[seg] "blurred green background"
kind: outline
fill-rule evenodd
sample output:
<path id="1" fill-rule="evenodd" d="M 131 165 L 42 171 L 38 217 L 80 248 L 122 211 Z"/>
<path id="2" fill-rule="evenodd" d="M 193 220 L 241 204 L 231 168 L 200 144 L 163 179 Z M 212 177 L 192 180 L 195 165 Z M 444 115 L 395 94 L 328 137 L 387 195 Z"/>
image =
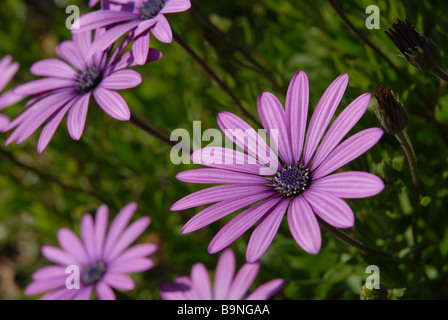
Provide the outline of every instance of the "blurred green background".
<path id="1" fill-rule="evenodd" d="M 368 43 L 353 32 L 327 1 L 241 0 L 215 1 L 191 0 L 198 9 L 168 16 L 171 26 L 206 62 L 233 92 L 247 110 L 256 117 L 256 99 L 261 92 L 272 91 L 283 103 L 290 78 L 299 70 L 306 71 L 310 84 L 310 109 L 314 108 L 327 86 L 341 73 L 349 73 L 350 82 L 337 113 L 365 91 L 374 94 L 376 85 L 388 86 L 401 97 L 409 116 L 408 133 L 417 156 L 421 183 L 421 218 L 418 224 L 419 246 L 414 246 L 410 225 L 413 213 L 411 198 L 412 185 L 407 161 L 397 140 L 386 133 L 376 146 L 344 168 L 375 173 L 385 181 L 386 189 L 374 198 L 347 200 L 356 215 L 355 227 L 346 231 L 353 237 L 376 249 L 400 254 L 401 261 L 388 261 L 363 254 L 322 230 L 322 251 L 317 255 L 306 254 L 294 241 L 284 220 L 272 244 L 261 260 L 262 266 L 253 287 L 276 278 L 283 278 L 286 284 L 274 299 L 359 299 L 362 286 L 367 279 L 366 267 L 373 264 L 379 267 L 382 288 L 389 289 L 392 299 L 448 299 L 448 153 L 448 91 L 446 85 L 432 75 L 410 66 L 384 32 L 398 19 L 407 18 L 422 32 L 434 40 L 440 49 L 443 66 L 448 66 L 448 15 L 448 1 L 343 1 L 341 8 L 350 22 Z M 0 299 L 31 299 L 22 293 L 33 271 L 50 263 L 39 254 L 41 245 L 57 245 L 56 235 L 59 228 L 67 227 L 78 233 L 80 219 L 85 212 L 93 213 L 103 203 L 108 204 L 112 218 L 126 202 L 138 202 L 137 217 L 147 215 L 153 219 L 151 225 L 139 240 L 157 243 L 160 248 L 153 257 L 156 267 L 146 272 L 134 275 L 136 290 L 117 296 L 124 299 L 161 299 L 157 288 L 161 281 L 172 281 L 176 276 L 189 275 L 193 264 L 200 261 L 213 271 L 220 254 L 207 254 L 207 248 L 211 239 L 230 217 L 221 220 L 192 234 L 180 235 L 181 227 L 202 208 L 171 213 L 170 206 L 180 198 L 204 187 L 176 181 L 175 174 L 181 171 L 198 167 L 192 164 L 173 165 L 170 160 L 170 147 L 129 123 L 116 121 L 94 106 L 90 107 L 83 137 L 77 142 L 69 138 L 64 120 L 46 150 L 39 156 L 36 151 L 38 132 L 20 145 L 3 146 L 0 159 Z M 202 131 L 217 127 L 216 114 L 225 110 L 243 116 L 232 100 L 178 43 L 162 44 L 152 37 L 151 46 L 163 51 L 163 60 L 134 68 L 142 74 L 143 82 L 139 87 L 122 93 L 132 112 L 159 127 L 159 132 L 168 136 L 173 129 L 182 128 L 192 132 L 193 121 L 202 121 Z M 82 13 L 88 13 L 87 0 L 1 0 L 0 5 L 0 57 L 10 53 L 22 67 L 8 88 L 37 78 L 29 73 L 29 67 L 39 59 L 56 57 L 54 47 L 71 36 L 65 25 L 67 5 L 78 5 Z M 380 29 L 367 29 L 365 7 L 374 4 L 380 8 Z M 373 97 L 369 109 L 350 134 L 376 125 Z M 237 268 L 244 264 L 249 232 L 231 245 L 237 255 Z M 23 103 L 1 111 L 12 118 L 22 109 Z M 9 134 L 2 134 L 0 140 L 2 145 Z M 383 52 L 382 57 L 373 47 Z"/>

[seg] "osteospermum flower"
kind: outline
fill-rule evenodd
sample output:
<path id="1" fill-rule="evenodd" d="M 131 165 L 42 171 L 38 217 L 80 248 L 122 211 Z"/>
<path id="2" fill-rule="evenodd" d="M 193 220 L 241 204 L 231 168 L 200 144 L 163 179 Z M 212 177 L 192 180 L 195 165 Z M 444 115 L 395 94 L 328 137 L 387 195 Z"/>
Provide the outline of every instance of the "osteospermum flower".
<path id="1" fill-rule="evenodd" d="M 58 240 L 62 249 L 51 246 L 42 246 L 42 254 L 55 265 L 44 267 L 32 274 L 33 282 L 25 288 L 25 294 L 29 296 L 46 293 L 41 299 L 56 300 L 67 300 L 74 299 L 89 300 L 94 292 L 100 300 L 112 300 L 116 298 L 113 289 L 128 291 L 134 289 L 134 281 L 126 274 L 142 272 L 152 268 L 153 262 L 147 257 L 156 251 L 157 247 L 153 244 L 145 243 L 130 246 L 146 229 L 150 223 L 150 217 L 143 217 L 133 222 L 127 227 L 137 207 L 135 203 L 128 203 L 117 215 L 107 231 L 108 221 L 108 208 L 104 205 L 99 207 L 94 220 L 90 214 L 83 215 L 80 227 L 81 240 L 71 230 L 64 228 L 58 231 Z M 72 278 L 76 273 L 71 274 L 74 266 L 79 269 L 79 279 Z M 78 279 L 79 288 L 74 287 Z"/>
<path id="2" fill-rule="evenodd" d="M 362 198 L 378 194 L 384 187 L 382 180 L 369 173 L 353 171 L 332 173 L 370 149 L 384 133 L 380 128 L 369 128 L 355 134 L 341 142 L 344 137 L 357 122 L 368 107 L 371 95 L 365 92 L 344 109 L 324 134 L 345 91 L 348 81 L 348 74 L 341 75 L 328 87 L 316 107 L 307 128 L 309 89 L 307 75 L 300 71 L 293 78 L 286 94 L 286 110 L 272 93 L 265 92 L 260 95 L 258 101 L 258 112 L 262 123 L 271 139 L 278 135 L 278 145 L 275 149 L 280 159 L 276 164 L 268 163 L 266 155 L 257 150 L 267 150 L 275 154 L 257 132 L 242 119 L 229 112 L 220 112 L 217 122 L 228 138 L 248 153 L 217 147 L 208 147 L 195 151 L 191 157 L 194 162 L 211 167 L 186 171 L 178 174 L 177 178 L 185 182 L 223 184 L 195 192 L 176 202 L 170 210 L 177 211 L 213 203 L 193 217 L 182 229 L 183 233 L 192 232 L 241 209 L 247 208 L 223 227 L 210 243 L 208 250 L 212 253 L 222 250 L 258 222 L 248 243 L 246 256 L 249 263 L 259 259 L 271 243 L 286 212 L 289 228 L 295 240 L 305 251 L 315 254 L 321 250 L 321 235 L 317 216 L 334 227 L 345 228 L 354 226 L 354 215 L 350 207 L 340 198 Z"/>
<path id="3" fill-rule="evenodd" d="M 12 62 L 12 57 L 9 55 L 5 55 L 0 61 L 0 75 L 1 73 L 0 82 L 0 92 L 4 89 L 14 76 L 19 68 L 19 64 L 16 62 Z M 0 110 L 11 105 L 16 103 L 23 99 L 23 96 L 16 94 L 13 90 L 9 90 L 0 95 Z M 9 123 L 9 118 L 1 113 L 0 115 L 0 131 L 4 129 Z"/>
<path id="4" fill-rule="evenodd" d="M 182 276 L 175 279 L 173 284 L 163 282 L 160 286 L 160 291 L 161 297 L 165 300 L 264 300 L 268 300 L 278 292 L 283 286 L 283 279 L 275 279 L 261 285 L 255 289 L 248 295 L 247 292 L 257 276 L 260 267 L 260 263 L 244 264 L 235 276 L 235 257 L 232 249 L 225 249 L 221 255 L 218 262 L 214 276 L 213 287 L 212 287 L 209 274 L 205 266 L 201 263 L 196 263 L 192 268 L 191 273 L 191 277 Z"/>
<path id="5" fill-rule="evenodd" d="M 169 23 L 164 14 L 175 13 L 185 11 L 189 9 L 191 5 L 189 0 L 131 0 L 127 1 L 123 0 L 111 0 L 109 3 L 109 9 L 91 12 L 80 17 L 76 23 L 79 23 L 79 29 L 72 32 L 82 32 L 86 30 L 92 30 L 99 27 L 110 27 L 106 33 L 100 38 L 96 40 L 91 49 L 90 53 L 103 50 L 110 46 L 122 36 L 132 31 L 133 40 L 133 52 L 138 64 L 144 64 L 147 53 L 149 49 L 150 32 L 160 41 L 166 43 L 172 43 L 172 31 Z"/>
<path id="6" fill-rule="evenodd" d="M 47 59 L 39 61 L 32 65 L 30 70 L 34 75 L 46 77 L 18 86 L 14 91 L 19 94 L 33 96 L 25 107 L 25 110 L 12 121 L 5 130 L 16 128 L 6 141 L 6 146 L 16 139 L 17 145 L 21 143 L 37 130 L 45 122 L 38 144 L 37 149 L 40 154 L 47 146 L 64 116 L 68 113 L 67 120 L 67 126 L 70 136 L 75 140 L 79 140 L 84 130 L 90 100 L 92 96 L 100 107 L 108 114 L 117 120 L 126 121 L 130 119 L 130 111 L 126 102 L 116 90 L 121 90 L 135 87 L 140 84 L 142 80 L 139 73 L 125 68 L 135 65 L 135 60 L 131 52 L 122 53 L 125 46 L 129 42 L 129 38 L 124 40 L 113 53 L 108 51 L 99 52 L 88 59 L 87 54 L 92 42 L 92 32 L 73 34 L 73 41 L 65 41 L 56 47 L 56 52 L 64 61 L 57 59 Z M 157 60 L 161 58 L 161 53 L 157 50 L 151 48 L 146 58 L 148 62 Z M 100 29 L 95 32 L 97 37 L 105 31 Z"/>

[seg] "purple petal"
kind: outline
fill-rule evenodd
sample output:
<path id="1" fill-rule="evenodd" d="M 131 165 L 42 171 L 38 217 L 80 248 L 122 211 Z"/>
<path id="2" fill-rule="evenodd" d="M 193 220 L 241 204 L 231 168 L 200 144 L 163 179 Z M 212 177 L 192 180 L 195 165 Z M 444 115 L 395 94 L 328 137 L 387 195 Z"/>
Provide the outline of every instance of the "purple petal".
<path id="1" fill-rule="evenodd" d="M 70 102 L 50 118 L 45 125 L 40 135 L 37 147 L 37 151 L 40 155 L 43 152 L 48 145 L 50 141 L 62 120 L 62 119 L 70 108 L 71 106 L 72 101 L 70 101 Z"/>
<path id="2" fill-rule="evenodd" d="M 314 153 L 336 109 L 344 93 L 348 83 L 348 74 L 343 74 L 336 78 L 326 90 L 319 101 L 315 109 L 309 124 L 304 150 L 304 165 L 307 166 Z"/>
<path id="3" fill-rule="evenodd" d="M 131 21 L 126 23 L 120 24 L 107 30 L 103 35 L 95 39 L 95 40 L 90 47 L 87 57 L 93 56 L 96 52 L 105 50 L 116 42 L 120 38 L 128 32 L 129 32 L 138 26 L 141 21 L 136 19 L 135 21 Z"/>
<path id="4" fill-rule="evenodd" d="M 258 193 L 251 196 L 240 197 L 226 201 L 219 202 L 204 209 L 198 213 L 191 219 L 186 223 L 182 229 L 182 234 L 183 234 L 195 231 L 220 219 L 230 214 L 247 206 L 257 202 L 266 198 L 273 194 L 272 192 L 261 192 L 263 193 Z"/>
<path id="5" fill-rule="evenodd" d="M 316 191 L 308 189 L 307 191 L 303 193 L 303 196 L 310 205 L 314 212 L 321 218 L 326 222 L 331 225 L 340 228 L 346 228 L 353 227 L 354 223 L 354 215 L 352 209 L 348 205 L 348 204 L 339 198 L 329 193 L 322 191 Z"/>
<path id="6" fill-rule="evenodd" d="M 234 252 L 230 249 L 226 249 L 220 256 L 217 265 L 215 273 L 214 282 L 214 300 L 221 300 L 226 299 L 230 286 L 232 282 L 235 270 L 235 257 Z"/>
<path id="7" fill-rule="evenodd" d="M 68 131 L 72 139 L 79 140 L 84 130 L 91 94 L 91 92 L 88 92 L 77 98 L 70 110 L 68 114 L 67 121 L 67 125 Z"/>
<path id="8" fill-rule="evenodd" d="M 79 71 L 85 71 L 87 67 L 87 63 L 86 62 L 85 57 L 82 56 L 81 53 L 73 41 L 64 41 L 58 45 L 55 50 L 59 57 L 68 62 Z"/>
<path id="9" fill-rule="evenodd" d="M 119 90 L 132 88 L 138 86 L 142 82 L 142 78 L 140 74 L 136 71 L 132 70 L 118 70 L 106 77 L 101 81 L 100 86 L 106 89 L 115 90 Z"/>
<path id="10" fill-rule="evenodd" d="M 124 274 L 119 274 L 107 272 L 104 276 L 103 279 L 104 282 L 111 287 L 120 290 L 129 291 L 134 289 L 135 287 L 134 281 L 128 276 Z"/>
<path id="11" fill-rule="evenodd" d="M 316 254 L 320 251 L 321 245 L 321 235 L 318 222 L 313 211 L 305 199 L 301 197 L 296 197 L 291 202 L 287 215 L 289 228 L 293 237 L 302 249 L 311 254 Z"/>
<path id="12" fill-rule="evenodd" d="M 110 227 L 107 235 L 103 252 L 103 256 L 110 252 L 117 242 L 117 240 L 125 229 L 135 212 L 137 208 L 136 203 L 132 202 L 122 208 L 113 221 Z"/>
<path id="13" fill-rule="evenodd" d="M 150 269 L 154 266 L 154 262 L 150 259 L 146 258 L 124 259 L 118 259 L 111 262 L 108 266 L 108 272 L 119 273 L 133 273 L 142 272 Z"/>
<path id="14" fill-rule="evenodd" d="M 182 172 L 178 173 L 176 176 L 177 179 L 184 182 L 194 183 L 209 184 L 226 184 L 231 183 L 252 184 L 269 184 L 270 180 L 264 177 L 226 170 L 218 169 L 213 169 L 206 168 L 202 169 L 195 169 Z"/>
<path id="15" fill-rule="evenodd" d="M 67 290 L 69 290 L 65 288 L 65 283 L 67 275 L 63 277 L 53 278 L 51 278 L 47 279 L 33 282 L 26 287 L 24 292 L 26 296 L 30 296 L 42 293 L 48 291 L 63 287 Z"/>
<path id="16" fill-rule="evenodd" d="M 22 95 L 33 95 L 42 93 L 58 89 L 69 87 L 75 87 L 75 83 L 73 79 L 50 78 L 43 78 L 26 83 L 15 88 L 14 93 Z"/>
<path id="17" fill-rule="evenodd" d="M 106 89 L 99 87 L 97 87 L 93 92 L 95 99 L 100 107 L 108 114 L 112 117 L 118 120 L 123 121 L 128 121 L 130 118 L 130 111 L 125 101 L 117 92 Z"/>
<path id="18" fill-rule="evenodd" d="M 11 135 L 6 141 L 6 145 L 17 139 L 17 144 L 21 143 L 34 133 L 42 124 L 56 112 L 65 104 L 70 104 L 70 101 L 73 97 L 70 92 L 62 92 L 50 96 L 41 100 L 36 103 L 31 107 L 24 112 L 22 117 L 23 121 L 15 131 Z"/>
<path id="19" fill-rule="evenodd" d="M 334 149 L 316 170 L 312 174 L 312 179 L 314 180 L 323 177 L 336 170 L 355 159 L 375 145 L 383 135 L 383 130 L 379 128 L 369 128 L 355 134 L 347 139 Z"/>
<path id="20" fill-rule="evenodd" d="M 49 279 L 54 278 L 60 278 L 67 277 L 66 271 L 66 267 L 61 266 L 57 265 L 50 265 L 52 266 L 47 266 L 42 268 L 38 270 L 32 274 L 32 279 L 36 281 Z"/>
<path id="21" fill-rule="evenodd" d="M 250 238 L 247 249 L 246 254 L 246 258 L 249 263 L 253 263 L 259 259 L 271 244 L 278 229 L 285 213 L 289 203 L 289 199 L 282 199 L 268 214 L 263 216 L 263 218 L 253 232 Z"/>
<path id="22" fill-rule="evenodd" d="M 270 138 L 273 139 L 274 135 L 274 131 L 277 132 L 276 136 L 278 139 L 277 143 L 273 143 L 278 145 L 278 153 L 283 162 L 290 166 L 291 162 L 292 156 L 289 134 L 285 121 L 285 112 L 279 100 L 272 94 L 268 92 L 264 92 L 259 97 L 257 102 L 258 108 L 258 112 L 260 119 Z"/>
<path id="23" fill-rule="evenodd" d="M 117 257 L 121 253 L 139 237 L 146 229 L 150 223 L 150 217 L 142 217 L 130 225 L 109 251 L 105 250 L 103 258 L 107 261 L 110 261 Z"/>
<path id="24" fill-rule="evenodd" d="M 344 172 L 332 174 L 316 181 L 313 181 L 309 189 L 317 192 L 324 191 L 334 195 L 334 196 L 342 198 L 361 198 L 373 196 L 381 192 L 384 188 L 384 183 L 380 178 L 370 173 L 354 171 L 350 171 L 348 172 Z"/>
<path id="25" fill-rule="evenodd" d="M 20 95 L 16 93 L 15 93 L 14 89 L 7 91 L 0 95 L 0 110 L 9 106 L 15 104 L 19 102 L 26 97 L 24 96 L 26 95 Z"/>
<path id="26" fill-rule="evenodd" d="M 188 300 L 184 292 L 184 291 L 188 290 L 186 286 L 178 285 L 173 285 L 169 283 L 165 282 L 161 283 L 159 287 L 159 291 L 160 295 L 163 300 Z"/>
<path id="27" fill-rule="evenodd" d="M 120 56 L 114 60 L 113 59 L 114 62 L 107 68 L 106 73 L 110 73 L 119 70 L 137 65 L 134 56 L 131 52 L 126 52 Z M 145 64 L 146 63 L 152 62 L 162 58 L 162 52 L 156 49 L 150 48 L 149 49 L 148 56 L 147 56 Z"/>
<path id="28" fill-rule="evenodd" d="M 73 33 L 72 36 L 74 45 L 77 47 L 81 55 L 84 59 L 86 59 L 90 47 L 92 43 L 92 31 L 88 30 L 90 31 Z"/>
<path id="29" fill-rule="evenodd" d="M 159 14 L 155 19 L 157 20 L 157 24 L 151 29 L 152 34 L 160 41 L 164 43 L 171 43 L 172 41 L 172 31 L 168 21 L 163 15 Z"/>
<path id="30" fill-rule="evenodd" d="M 73 290 L 67 289 L 64 284 L 64 286 L 63 287 L 58 289 L 54 291 L 52 291 L 39 298 L 39 300 L 71 300 L 80 292 L 77 290 Z M 84 290 L 86 289 L 82 289 L 80 290 Z"/>
<path id="31" fill-rule="evenodd" d="M 89 261 L 94 261 L 96 257 L 95 252 L 95 237 L 94 239 L 95 231 L 94 220 L 90 214 L 85 214 L 82 218 L 80 227 L 81 239 L 85 246 L 86 251 Z"/>
<path id="32" fill-rule="evenodd" d="M 0 91 L 2 91 L 5 87 L 12 79 L 18 70 L 20 65 L 16 62 L 15 62 L 5 66 L 0 66 L 0 71 L 1 69 L 2 76 L 0 79 Z M 9 63 L 6 59 L 2 59 L 3 65 L 5 61 Z"/>
<path id="33" fill-rule="evenodd" d="M 122 253 L 117 259 L 123 259 L 123 260 L 127 259 L 131 259 L 145 257 L 151 255 L 155 252 L 157 251 L 157 245 L 150 243 L 142 243 L 133 246 Z"/>
<path id="34" fill-rule="evenodd" d="M 95 234 L 94 232 L 95 240 L 95 256 L 98 257 L 102 257 L 103 251 L 103 247 L 105 240 L 108 222 L 108 207 L 105 205 L 101 205 L 97 210 L 95 218 Z"/>
<path id="35" fill-rule="evenodd" d="M 193 265 L 191 272 L 192 288 L 197 294 L 199 300 L 212 300 L 212 295 L 210 279 L 208 272 L 205 266 L 201 263 L 197 263 Z"/>
<path id="36" fill-rule="evenodd" d="M 146 62 L 149 50 L 150 37 L 150 33 L 149 33 L 138 36 L 134 39 L 132 47 L 132 52 L 134 56 L 136 64 L 140 65 L 144 65 Z"/>
<path id="37" fill-rule="evenodd" d="M 90 262 L 86 253 L 85 249 L 83 245 L 77 236 L 70 230 L 66 228 L 63 228 L 58 231 L 57 237 L 60 244 L 62 248 L 78 260 L 83 265 L 88 265 Z"/>
<path id="38" fill-rule="evenodd" d="M 252 284 L 256 277 L 259 271 L 260 267 L 260 263 L 255 263 L 251 264 L 247 263 L 242 266 L 242 267 L 238 272 L 235 277 L 232 283 L 227 300 L 241 300 L 243 296 L 248 290 Z"/>
<path id="39" fill-rule="evenodd" d="M 263 138 L 246 122 L 237 116 L 229 112 L 220 112 L 217 117 L 218 124 L 227 137 L 238 146 L 246 151 L 251 155 L 259 160 L 262 164 L 270 164 L 276 169 L 281 167 L 277 159 L 275 152 L 271 149 Z M 271 158 L 275 159 L 276 163 L 272 164 Z"/>
<path id="40" fill-rule="evenodd" d="M 3 130 L 7 131 L 5 129 L 8 125 L 10 122 L 9 118 L 6 116 L 2 114 L 0 114 L 0 132 L 3 132 Z"/>
<path id="41" fill-rule="evenodd" d="M 360 96 L 356 99 L 348 106 L 346 107 L 336 119 L 329 129 L 321 143 L 312 162 L 310 169 L 312 171 L 322 163 L 328 155 L 339 143 L 358 121 L 365 112 L 366 111 L 370 101 L 371 94 L 367 93 Z"/>
<path id="42" fill-rule="evenodd" d="M 238 185 L 222 185 L 210 187 L 209 188 L 197 191 L 179 200 L 173 204 L 170 210 L 173 211 L 178 211 L 188 209 L 194 207 L 226 200 L 232 200 L 241 199 L 242 196 L 246 197 L 252 195 L 259 194 L 270 189 L 270 186 L 256 185 L 246 185 L 240 184 Z"/>
<path id="43" fill-rule="evenodd" d="M 286 97 L 285 109 L 286 115 L 286 124 L 290 131 L 292 155 L 294 163 L 298 163 L 302 152 L 306 129 L 308 111 L 309 97 L 309 88 L 308 79 L 305 72 L 301 71 L 294 75 L 289 85 Z"/>
<path id="44" fill-rule="evenodd" d="M 255 289 L 250 295 L 246 297 L 246 300 L 268 300 L 278 292 L 282 287 L 284 283 L 284 279 L 275 279 L 264 284 Z"/>
<path id="45" fill-rule="evenodd" d="M 79 23 L 79 29 L 72 29 L 72 33 L 77 33 L 84 32 L 88 30 L 92 30 L 113 24 L 136 19 L 140 19 L 140 16 L 138 14 L 124 11 L 100 10 L 91 12 L 81 16 L 79 19 L 74 22 L 75 24 Z"/>
<path id="46" fill-rule="evenodd" d="M 100 300 L 117 300 L 113 291 L 105 282 L 101 281 L 96 286 L 96 292 L 99 299 Z"/>
<path id="47" fill-rule="evenodd" d="M 205 148 L 194 151 L 191 157 L 192 161 L 202 165 L 216 168 L 252 174 L 273 175 L 276 173 L 255 159 L 239 151 L 220 147 L 205 147 Z"/>
<path id="48" fill-rule="evenodd" d="M 91 285 L 81 289 L 80 290 L 76 295 L 74 298 L 74 300 L 90 300 L 91 297 L 93 292 L 93 285 Z"/>
<path id="49" fill-rule="evenodd" d="M 64 266 L 75 265 L 79 265 L 79 261 L 69 254 L 59 248 L 51 246 L 43 246 L 41 249 L 42 255 L 48 260 L 56 264 L 62 265 Z"/>
<path id="50" fill-rule="evenodd" d="M 247 209 L 235 217 L 222 228 L 211 241 L 207 251 L 210 253 L 214 253 L 219 251 L 228 246 L 250 228 L 280 201 L 281 197 L 274 197 L 274 198 L 263 201 Z"/>
<path id="51" fill-rule="evenodd" d="M 185 11 L 191 8 L 191 4 L 189 0 L 170 0 L 165 3 L 165 4 L 163 8 L 160 12 L 162 14 L 175 13 Z"/>
<path id="52" fill-rule="evenodd" d="M 46 59 L 37 62 L 32 65 L 30 69 L 31 73 L 38 76 L 49 77 L 61 78 L 72 79 L 77 79 L 78 74 L 73 68 L 64 62 L 58 59 Z"/>

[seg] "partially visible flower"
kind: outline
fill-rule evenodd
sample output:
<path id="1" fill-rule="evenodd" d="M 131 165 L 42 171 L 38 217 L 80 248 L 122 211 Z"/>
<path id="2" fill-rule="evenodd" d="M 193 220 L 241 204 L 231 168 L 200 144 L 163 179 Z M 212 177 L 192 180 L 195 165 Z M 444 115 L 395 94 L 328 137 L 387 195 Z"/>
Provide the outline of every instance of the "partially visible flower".
<path id="1" fill-rule="evenodd" d="M 92 96 L 103 110 L 112 117 L 118 120 L 125 121 L 130 120 L 130 111 L 126 102 L 116 90 L 121 90 L 135 87 L 140 84 L 142 80 L 139 73 L 125 68 L 135 65 L 135 60 L 131 52 L 122 53 L 130 38 L 125 39 L 119 47 L 113 52 L 109 50 L 97 53 L 91 57 L 86 57 L 92 42 L 92 31 L 74 34 L 72 41 L 65 41 L 56 47 L 56 52 L 63 61 L 58 59 L 47 59 L 39 61 L 32 65 L 30 70 L 33 74 L 44 78 L 26 83 L 15 88 L 16 93 L 32 97 L 22 112 L 4 129 L 8 131 L 16 128 L 6 141 L 6 146 L 16 139 L 16 144 L 20 144 L 35 132 L 45 122 L 36 150 L 40 153 L 46 148 L 63 118 L 68 112 L 67 121 L 67 128 L 72 139 L 79 140 L 84 130 L 90 100 Z M 147 63 L 161 58 L 160 50 L 150 49 L 146 57 Z M 105 30 L 97 29 L 95 35 L 100 36 Z"/>
<path id="2" fill-rule="evenodd" d="M 332 226 L 339 228 L 348 228 L 354 225 L 355 219 L 352 209 L 342 198 L 363 198 L 378 194 L 384 187 L 382 180 L 373 174 L 356 171 L 332 173 L 358 157 L 377 143 L 383 134 L 383 129 L 371 128 L 363 130 L 342 141 L 345 136 L 358 121 L 367 109 L 371 95 L 367 93 L 360 96 L 347 106 L 327 129 L 348 84 L 348 74 L 341 75 L 328 87 L 318 103 L 307 127 L 309 89 L 307 75 L 303 72 L 298 72 L 291 81 L 286 95 L 286 110 L 274 95 L 268 92 L 262 93 L 258 99 L 258 112 L 262 123 L 270 138 L 278 136 L 275 153 L 253 128 L 238 116 L 228 112 L 218 113 L 218 124 L 230 140 L 247 153 L 220 147 L 208 147 L 195 151 L 191 157 L 193 162 L 211 167 L 180 172 L 176 177 L 183 182 L 206 184 L 221 184 L 188 195 L 172 205 L 171 210 L 178 211 L 214 203 L 197 214 L 183 226 L 182 233 L 195 231 L 232 213 L 244 209 L 222 228 L 211 241 L 208 249 L 210 253 L 218 252 L 229 245 L 253 226 L 257 224 L 248 243 L 246 257 L 249 262 L 257 261 L 271 244 L 286 212 L 290 231 L 298 244 L 307 252 L 317 254 L 321 247 L 321 234 L 317 216 Z M 267 165 L 266 153 L 258 150 L 265 150 L 270 154 L 277 155 L 283 164 L 273 167 Z"/>
<path id="3" fill-rule="evenodd" d="M 377 118 L 380 126 L 387 132 L 392 135 L 396 134 L 403 131 L 406 127 L 408 123 L 408 119 L 406 111 L 404 109 L 403 105 L 395 96 L 389 88 L 384 88 L 381 86 L 376 88 L 376 92 L 375 96 L 377 101 L 377 106 L 375 112 Z"/>
<path id="4" fill-rule="evenodd" d="M 89 7 L 94 7 L 98 2 L 99 4 L 100 0 L 89 0 Z"/>
<path id="5" fill-rule="evenodd" d="M 39 299 L 52 300 L 89 300 L 95 291 L 97 297 L 101 300 L 114 300 L 116 297 L 113 289 L 127 291 L 134 289 L 134 281 L 126 274 L 146 271 L 153 267 L 153 261 L 146 257 L 157 251 L 157 246 L 149 243 L 143 243 L 132 246 L 131 245 L 146 229 L 150 223 L 150 217 L 143 217 L 135 221 L 127 227 L 137 207 L 135 203 L 129 203 L 120 211 L 111 224 L 108 231 L 108 208 L 104 205 L 99 207 L 94 220 L 90 214 L 83 215 L 80 227 L 81 240 L 71 230 L 64 228 L 58 231 L 58 240 L 61 247 L 46 246 L 42 247 L 42 254 L 55 265 L 47 266 L 40 269 L 32 275 L 33 282 L 25 288 L 25 295 L 30 296 L 46 293 Z M 70 289 L 66 283 L 73 269 L 66 273 L 68 267 L 76 267 L 79 271 L 79 279 L 69 279 Z M 79 281 L 79 288 L 71 287 L 76 285 L 76 281 Z"/>
<path id="6" fill-rule="evenodd" d="M 116 0 L 111 0 L 109 6 L 109 10 L 99 10 L 88 13 L 80 17 L 76 23 L 79 23 L 79 29 L 72 32 L 82 32 L 100 27 L 110 27 L 104 35 L 95 41 L 90 51 L 90 54 L 104 50 L 110 46 L 122 36 L 126 34 L 131 33 L 134 39 L 132 49 L 135 57 L 138 64 L 142 65 L 146 62 L 145 58 L 149 49 L 150 32 L 160 41 L 166 43 L 172 43 L 172 31 L 169 23 L 165 16 L 167 14 L 180 12 L 188 10 L 191 6 L 190 0 Z"/>
<path id="7" fill-rule="evenodd" d="M 12 57 L 9 55 L 5 55 L 0 61 L 0 92 L 4 89 L 14 76 L 19 68 L 19 64 L 16 62 L 12 62 Z M 0 95 L 0 110 L 18 102 L 24 98 L 22 95 L 16 94 L 13 90 L 9 90 Z M 9 124 L 9 118 L 1 113 L 0 115 L 0 132 Z"/>
<path id="8" fill-rule="evenodd" d="M 422 70 L 433 70 L 439 67 L 441 58 L 437 47 L 433 41 L 429 38 L 417 31 L 413 25 L 408 20 L 402 21 L 399 18 L 386 33 L 410 64 Z"/>
<path id="9" fill-rule="evenodd" d="M 235 276 L 235 257 L 232 249 L 225 249 L 221 255 L 218 262 L 214 276 L 213 287 L 212 287 L 209 274 L 205 266 L 201 263 L 197 263 L 192 267 L 191 274 L 191 278 L 184 276 L 179 277 L 174 280 L 174 284 L 164 283 L 160 284 L 160 292 L 162 299 L 167 300 L 267 300 L 274 296 L 282 287 L 284 282 L 283 279 L 275 279 L 261 285 L 248 294 L 247 292 L 250 288 L 258 273 L 260 266 L 259 262 L 250 264 L 246 262 Z"/>

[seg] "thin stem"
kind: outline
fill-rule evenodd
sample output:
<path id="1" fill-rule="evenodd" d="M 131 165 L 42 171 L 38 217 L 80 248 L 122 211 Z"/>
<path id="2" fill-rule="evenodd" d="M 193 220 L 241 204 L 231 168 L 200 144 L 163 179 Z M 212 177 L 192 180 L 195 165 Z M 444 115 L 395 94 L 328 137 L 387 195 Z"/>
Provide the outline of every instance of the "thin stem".
<path id="1" fill-rule="evenodd" d="M 340 5 L 333 0 L 328 0 L 329 4 L 332 6 L 335 11 L 341 18 L 350 30 L 352 30 L 355 34 L 359 38 L 376 52 L 398 75 L 410 85 L 414 84 L 411 78 L 405 73 L 398 68 L 383 52 L 352 24 L 345 14 Z M 417 86 L 415 89 L 416 94 L 420 97 L 420 99 L 428 105 L 431 105 L 430 101 L 422 93 Z"/>
<path id="2" fill-rule="evenodd" d="M 172 147 L 176 145 L 176 142 L 171 140 L 164 136 L 157 130 L 149 126 L 147 122 L 145 122 L 135 115 L 133 114 L 132 113 L 129 122 L 131 123 L 145 132 L 153 136 L 162 142 Z"/>
<path id="3" fill-rule="evenodd" d="M 367 246 L 361 242 L 353 238 L 341 230 L 330 225 L 323 221 L 320 217 L 316 216 L 321 227 L 341 241 L 353 247 L 366 254 L 377 257 L 382 259 L 393 260 L 400 260 L 399 257 L 395 254 L 374 249 Z"/>
<path id="4" fill-rule="evenodd" d="M 98 199 L 104 203 L 109 203 L 110 201 L 104 198 L 100 195 L 94 191 L 91 191 L 74 187 L 66 184 L 57 179 L 55 176 L 48 174 L 28 165 L 23 163 L 17 159 L 10 153 L 4 149 L 0 148 L 0 153 L 6 158 L 22 169 L 32 172 L 36 174 L 44 180 L 54 183 L 58 185 L 67 191 L 76 193 L 87 194 L 94 197 Z"/>
<path id="5" fill-rule="evenodd" d="M 207 64 L 202 58 L 198 56 L 180 36 L 180 35 L 173 31 L 173 37 L 180 46 L 183 47 L 186 52 L 206 71 L 209 76 L 213 78 L 216 82 L 232 100 L 237 106 L 240 110 L 243 113 L 249 118 L 257 125 L 261 126 L 261 124 L 253 117 L 251 113 L 246 110 L 239 100 L 221 79 L 217 75 Z"/>
<path id="6" fill-rule="evenodd" d="M 406 136 L 403 131 L 395 135 L 395 136 L 402 146 L 408 161 L 410 169 L 412 179 L 413 187 L 412 195 L 414 208 L 414 212 L 412 225 L 414 242 L 417 243 L 417 223 L 419 218 L 420 212 L 420 202 L 419 198 L 420 192 L 420 184 L 417 166 L 417 161 L 409 140 Z"/>
<path id="7" fill-rule="evenodd" d="M 439 67 L 431 70 L 431 72 L 441 80 L 448 83 L 448 73 L 441 68 Z"/>

